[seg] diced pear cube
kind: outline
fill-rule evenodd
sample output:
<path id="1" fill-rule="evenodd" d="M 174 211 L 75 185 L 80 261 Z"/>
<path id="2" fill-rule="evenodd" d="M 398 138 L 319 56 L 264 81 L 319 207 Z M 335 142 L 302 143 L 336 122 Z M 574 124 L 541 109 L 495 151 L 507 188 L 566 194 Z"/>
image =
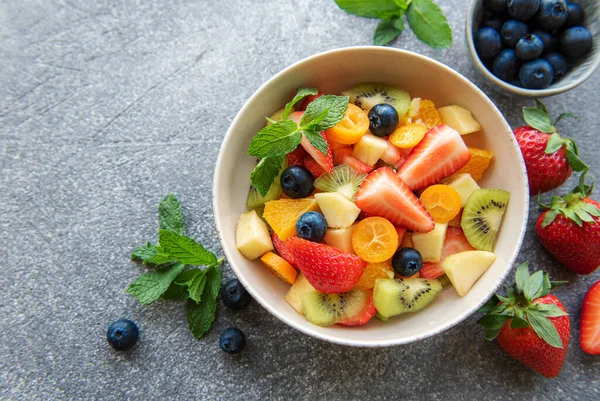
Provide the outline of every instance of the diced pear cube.
<path id="1" fill-rule="evenodd" d="M 457 105 L 452 105 L 439 108 L 438 111 L 443 123 L 458 131 L 462 135 L 473 133 L 481 130 L 481 126 L 474 118 L 469 110 Z"/>
<path id="2" fill-rule="evenodd" d="M 371 134 L 365 134 L 355 146 L 353 152 L 352 156 L 370 166 L 374 166 L 386 151 L 388 147 L 388 143 L 385 139 L 377 137 Z"/>
<path id="3" fill-rule="evenodd" d="M 353 254 L 355 253 L 352 244 L 352 232 L 354 228 L 354 224 L 352 226 L 344 228 L 333 229 L 333 228 L 328 229 L 324 238 L 324 241 L 326 244 L 344 251 Z"/>
<path id="4" fill-rule="evenodd" d="M 254 209 L 241 215 L 238 221 L 236 232 L 236 245 L 239 251 L 249 260 L 253 260 L 258 258 L 267 252 L 274 249 L 268 229 L 265 223 L 257 214 Z"/>
<path id="5" fill-rule="evenodd" d="M 315 194 L 315 198 L 327 222 L 328 227 L 337 228 L 344 228 L 349 227 L 354 223 L 361 211 L 355 204 L 339 193 L 335 192 L 328 193 L 326 192 Z"/>
<path id="6" fill-rule="evenodd" d="M 455 289 L 460 296 L 466 295 L 478 279 L 486 272 L 496 259 L 496 257 L 493 253 L 484 251 L 466 251 L 451 255 L 445 258 L 441 265 L 445 273 Z"/>
<path id="7" fill-rule="evenodd" d="M 425 233 L 414 232 L 412 236 L 412 241 L 415 249 L 419 251 L 422 257 L 424 262 L 433 262 L 435 263 L 440 262 L 448 224 L 436 223 L 435 227 L 432 231 Z"/>
<path id="8" fill-rule="evenodd" d="M 445 184 L 455 189 L 459 194 L 461 199 L 462 207 L 464 207 L 470 195 L 475 191 L 481 189 L 477 182 L 473 179 L 471 175 L 467 173 L 459 174 L 449 178 Z"/>
<path id="9" fill-rule="evenodd" d="M 297 277 L 295 282 L 290 288 L 286 294 L 284 298 L 298 313 L 303 314 L 302 295 L 310 291 L 316 291 L 301 272 Z"/>

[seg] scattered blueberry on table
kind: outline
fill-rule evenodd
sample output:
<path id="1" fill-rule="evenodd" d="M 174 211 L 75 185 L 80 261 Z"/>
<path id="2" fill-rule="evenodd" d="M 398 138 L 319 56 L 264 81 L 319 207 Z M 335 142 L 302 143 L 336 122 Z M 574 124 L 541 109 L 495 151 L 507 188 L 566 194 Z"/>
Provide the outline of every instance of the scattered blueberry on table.
<path id="1" fill-rule="evenodd" d="M 139 330 L 137 326 L 133 321 L 126 319 L 119 319 L 112 323 L 107 330 L 107 340 L 111 347 L 117 350 L 127 350 L 133 347 L 139 338 Z"/>
<path id="2" fill-rule="evenodd" d="M 221 297 L 224 304 L 227 307 L 234 310 L 240 310 L 245 309 L 253 299 L 237 278 L 233 278 L 226 283 L 223 287 L 221 291 Z"/>
<path id="3" fill-rule="evenodd" d="M 221 334 L 219 339 L 219 343 L 220 347 L 224 352 L 232 354 L 238 353 L 244 349 L 246 342 L 245 336 L 243 332 L 237 328 L 226 328 Z"/>

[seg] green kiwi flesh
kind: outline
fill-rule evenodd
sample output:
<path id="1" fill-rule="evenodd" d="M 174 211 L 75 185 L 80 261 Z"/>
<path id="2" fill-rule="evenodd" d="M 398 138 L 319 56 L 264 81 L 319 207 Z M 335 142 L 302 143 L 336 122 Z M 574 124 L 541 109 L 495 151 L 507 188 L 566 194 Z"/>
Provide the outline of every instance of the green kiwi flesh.
<path id="1" fill-rule="evenodd" d="M 494 244 L 508 203 L 510 198 L 510 193 L 506 191 L 497 189 L 480 189 L 472 193 L 466 202 L 461 220 L 461 226 L 469 243 L 477 249 L 485 251 L 493 252 Z"/>
<path id="2" fill-rule="evenodd" d="M 338 192 L 349 200 L 354 202 L 354 197 L 360 186 L 365 179 L 367 175 L 358 173 L 356 170 L 344 164 L 334 168 L 333 174 L 325 173 L 315 180 L 314 187 L 323 192 Z"/>
<path id="3" fill-rule="evenodd" d="M 376 281 L 374 288 L 373 300 L 376 308 L 379 314 L 384 317 L 389 317 L 410 312 L 416 312 L 422 309 L 431 303 L 442 289 L 442 285 L 437 280 L 431 279 L 413 278 L 411 279 L 380 279 Z"/>
<path id="4" fill-rule="evenodd" d="M 385 103 L 392 105 L 398 113 L 399 118 L 403 118 L 406 114 L 410 106 L 411 100 L 410 94 L 405 91 L 389 85 L 378 83 L 362 83 L 351 89 L 342 92 L 342 95 L 350 97 L 350 102 L 360 107 L 367 112 L 374 106 L 378 104 Z"/>
<path id="5" fill-rule="evenodd" d="M 310 291 L 302 295 L 302 306 L 305 317 L 313 324 L 320 326 L 328 326 L 348 319 L 361 313 L 369 301 L 369 294 L 365 291 L 356 289 L 347 292 L 336 294 L 324 294 L 317 291 Z"/>

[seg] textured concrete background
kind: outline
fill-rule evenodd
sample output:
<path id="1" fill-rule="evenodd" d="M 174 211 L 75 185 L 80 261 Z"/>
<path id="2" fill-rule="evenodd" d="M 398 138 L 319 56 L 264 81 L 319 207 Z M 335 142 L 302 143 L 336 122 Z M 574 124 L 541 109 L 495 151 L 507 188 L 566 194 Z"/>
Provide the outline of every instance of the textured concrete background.
<path id="1" fill-rule="evenodd" d="M 577 277 L 563 270 L 539 245 L 532 231 L 537 210 L 534 204 L 520 260 L 548 269 L 554 278 L 572 281 L 556 292 L 572 315 L 572 339 L 565 368 L 557 379 L 547 380 L 510 359 L 495 343 L 484 342 L 475 316 L 437 337 L 411 345 L 384 349 L 356 349 L 324 343 L 288 328 L 255 303 L 239 314 L 219 306 L 217 323 L 205 339 L 196 341 L 188 331 L 183 305 L 162 302 L 143 307 L 123 291 L 142 270 L 128 258 L 132 248 L 156 237 L 156 206 L 164 194 L 174 191 L 183 202 L 188 233 L 216 252 L 220 252 L 210 204 L 213 166 L 225 131 L 244 101 L 268 78 L 290 64 L 315 53 L 338 47 L 369 44 L 377 22 L 344 14 L 331 0 L 165 1 L 4 0 L 0 4 L 0 399 L 182 399 L 310 400 L 421 399 L 425 400 L 574 399 L 600 399 L 600 358 L 583 354 L 578 345 L 579 308 L 586 289 L 600 276 Z M 475 81 L 498 105 L 513 126 L 521 124 L 520 109 L 526 102 L 498 95 L 473 71 L 464 42 L 465 0 L 438 0 L 450 19 L 456 42 L 451 50 L 435 51 L 422 44 L 409 31 L 393 44 L 438 59 Z M 546 101 L 555 114 L 567 108 L 582 118 L 562 124 L 563 132 L 578 139 L 582 156 L 600 176 L 597 109 L 600 73 L 582 87 Z M 131 353 L 114 352 L 106 343 L 105 331 L 110 321 L 125 315 L 141 326 L 142 339 Z M 227 355 L 217 347 L 220 330 L 236 325 L 247 333 L 248 349 L 240 355 Z M 225 265 L 225 276 L 233 275 Z"/>

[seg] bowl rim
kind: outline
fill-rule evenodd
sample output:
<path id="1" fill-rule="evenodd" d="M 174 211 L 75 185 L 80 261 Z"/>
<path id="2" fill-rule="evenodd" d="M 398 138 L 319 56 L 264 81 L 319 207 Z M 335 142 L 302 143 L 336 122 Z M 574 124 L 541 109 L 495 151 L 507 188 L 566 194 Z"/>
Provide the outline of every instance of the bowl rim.
<path id="1" fill-rule="evenodd" d="M 581 85 L 586 81 L 597 71 L 600 66 L 600 56 L 596 57 L 593 62 L 579 79 L 560 87 L 554 88 L 551 87 L 539 90 L 520 88 L 503 81 L 492 74 L 481 61 L 476 51 L 473 36 L 473 18 L 477 7 L 481 0 L 471 0 L 467 13 L 466 26 L 465 30 L 467 45 L 471 58 L 479 71 L 490 81 L 500 87 L 506 92 L 528 98 L 547 97 L 560 94 L 575 88 Z"/>
<path id="2" fill-rule="evenodd" d="M 325 341 L 342 345 L 361 347 L 384 347 L 411 343 L 437 335 L 455 326 L 465 320 L 479 309 L 496 291 L 503 283 L 519 254 L 525 234 L 529 215 L 529 189 L 528 180 L 524 179 L 525 200 L 523 206 L 525 213 L 516 247 L 511 256 L 506 261 L 506 268 L 496 281 L 488 290 L 483 300 L 466 309 L 444 325 L 425 330 L 417 335 L 399 339 L 380 340 L 360 339 L 345 339 L 333 334 L 320 333 L 313 330 L 312 324 L 307 321 L 303 324 L 294 322 L 281 315 L 262 297 L 260 292 L 248 284 L 243 274 L 239 274 L 239 269 L 233 263 L 229 263 L 234 273 L 254 299 L 264 308 L 282 322 L 305 334 Z M 489 107 L 496 111 L 504 123 L 505 129 L 512 130 L 503 115 L 489 97 L 473 83 L 461 74 L 446 65 L 428 57 L 411 51 L 393 48 L 376 46 L 354 46 L 334 49 L 318 53 L 297 61 L 273 76 L 260 86 L 243 105 L 230 125 L 221 145 L 215 167 L 212 193 L 213 215 L 219 240 L 226 260 L 231 261 L 230 253 L 226 247 L 222 232 L 221 222 L 217 217 L 220 213 L 221 207 L 217 198 L 218 183 L 223 173 L 221 166 L 226 156 L 223 151 L 234 138 L 233 127 L 239 124 L 247 108 L 261 95 L 263 90 L 274 80 L 286 74 L 300 65 L 319 58 L 333 56 L 340 53 L 351 51 L 376 51 L 384 53 L 395 53 L 420 59 L 425 62 L 434 63 L 446 72 L 455 76 L 476 91 L 480 93 Z M 523 177 L 526 177 L 526 167 L 517 144 L 515 140 L 512 144 L 516 149 L 519 157 Z"/>

